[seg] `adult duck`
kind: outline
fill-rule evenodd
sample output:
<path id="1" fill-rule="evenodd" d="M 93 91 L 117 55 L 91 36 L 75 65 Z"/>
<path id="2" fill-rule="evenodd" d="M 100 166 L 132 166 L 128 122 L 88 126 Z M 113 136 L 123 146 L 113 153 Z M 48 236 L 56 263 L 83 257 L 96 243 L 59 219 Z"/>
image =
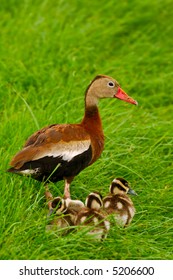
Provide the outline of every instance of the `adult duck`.
<path id="1" fill-rule="evenodd" d="M 22 150 L 15 155 L 10 164 L 12 166 L 7 170 L 10 172 L 22 175 L 30 175 L 33 179 L 47 183 L 50 181 L 55 182 L 62 180 L 65 180 L 64 193 L 64 198 L 70 198 L 70 185 L 75 176 L 88 166 L 94 163 L 100 156 L 104 147 L 104 137 L 101 120 L 98 109 L 98 100 L 104 98 L 117 98 L 135 105 L 137 105 L 137 102 L 126 94 L 120 87 L 116 80 L 108 76 L 102 75 L 97 75 L 89 85 L 86 91 L 85 98 L 85 114 L 80 124 L 54 124 L 41 129 L 33 134 L 26 142 Z"/>

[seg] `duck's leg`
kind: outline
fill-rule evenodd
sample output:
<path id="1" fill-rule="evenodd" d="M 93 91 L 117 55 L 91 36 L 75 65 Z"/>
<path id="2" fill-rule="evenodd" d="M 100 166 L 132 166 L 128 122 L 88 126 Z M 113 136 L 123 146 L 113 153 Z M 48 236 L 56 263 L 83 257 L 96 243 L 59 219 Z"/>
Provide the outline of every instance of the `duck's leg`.
<path id="1" fill-rule="evenodd" d="M 70 198 L 71 198 L 70 191 L 70 185 L 74 177 L 67 177 L 69 178 L 64 178 L 65 183 L 64 190 L 64 197 L 65 199 Z"/>
<path id="2" fill-rule="evenodd" d="M 71 198 L 70 193 L 70 184 L 66 178 L 65 180 L 64 193 L 64 197 L 65 199 L 70 198 Z"/>

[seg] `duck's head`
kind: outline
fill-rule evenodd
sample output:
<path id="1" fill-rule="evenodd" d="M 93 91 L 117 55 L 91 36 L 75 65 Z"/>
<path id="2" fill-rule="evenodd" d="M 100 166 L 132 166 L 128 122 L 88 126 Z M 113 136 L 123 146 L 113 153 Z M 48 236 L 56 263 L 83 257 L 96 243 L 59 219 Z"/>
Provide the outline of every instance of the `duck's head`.
<path id="1" fill-rule="evenodd" d="M 86 199 L 85 203 L 86 207 L 87 207 L 94 210 L 98 211 L 102 206 L 103 204 L 102 199 L 102 195 L 100 193 L 96 192 L 93 192 L 89 194 Z"/>
<path id="2" fill-rule="evenodd" d="M 60 214 L 65 212 L 67 208 L 66 205 L 65 200 L 63 198 L 59 197 L 55 197 L 50 203 L 49 208 L 49 217 L 52 214 Z"/>
<path id="3" fill-rule="evenodd" d="M 129 103 L 136 105 L 138 104 L 137 101 L 136 101 L 125 93 L 121 88 L 118 82 L 114 79 L 108 76 L 103 75 L 100 75 L 96 76 L 92 82 L 91 82 L 86 91 L 86 102 L 91 102 L 90 98 L 91 100 L 92 98 L 92 102 L 94 101 L 93 99 L 95 99 L 95 103 L 97 103 L 98 99 L 103 98 L 117 98 Z"/>
<path id="4" fill-rule="evenodd" d="M 110 193 L 114 194 L 118 194 L 123 192 L 129 194 L 133 195 L 137 195 L 135 191 L 131 189 L 129 183 L 123 178 L 115 178 L 112 182 L 110 186 Z"/>

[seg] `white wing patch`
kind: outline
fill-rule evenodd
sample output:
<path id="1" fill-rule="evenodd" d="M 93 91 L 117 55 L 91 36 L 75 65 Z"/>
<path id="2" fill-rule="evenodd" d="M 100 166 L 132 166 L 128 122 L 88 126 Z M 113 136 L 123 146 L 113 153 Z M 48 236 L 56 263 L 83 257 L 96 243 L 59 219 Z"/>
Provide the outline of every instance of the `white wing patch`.
<path id="1" fill-rule="evenodd" d="M 114 217 L 116 221 L 118 224 L 118 225 L 123 226 L 126 224 L 128 218 L 128 214 L 126 213 L 122 215 L 115 215 Z"/>
<path id="2" fill-rule="evenodd" d="M 106 201 L 104 204 L 104 208 L 109 208 L 110 206 L 110 201 Z"/>
<path id="3" fill-rule="evenodd" d="M 121 202 L 117 202 L 117 207 L 119 210 L 123 208 L 123 204 Z"/>
<path id="4" fill-rule="evenodd" d="M 57 144 L 51 145 L 44 151 L 41 151 L 36 154 L 33 159 L 34 160 L 36 160 L 47 156 L 50 157 L 62 157 L 63 160 L 68 162 L 74 158 L 74 157 L 83 153 L 89 149 L 90 145 L 90 140 L 85 140 L 83 141 L 75 141 L 65 142 L 61 141 Z"/>

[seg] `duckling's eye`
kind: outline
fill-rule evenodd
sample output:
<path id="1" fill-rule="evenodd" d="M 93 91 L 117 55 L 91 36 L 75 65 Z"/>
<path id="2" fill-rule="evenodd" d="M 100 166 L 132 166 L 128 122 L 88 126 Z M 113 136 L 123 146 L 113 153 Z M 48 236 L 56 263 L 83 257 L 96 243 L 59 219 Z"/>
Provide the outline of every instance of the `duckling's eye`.
<path id="1" fill-rule="evenodd" d="M 108 86 L 112 88 L 116 85 L 111 81 L 109 83 L 108 81 Z"/>

